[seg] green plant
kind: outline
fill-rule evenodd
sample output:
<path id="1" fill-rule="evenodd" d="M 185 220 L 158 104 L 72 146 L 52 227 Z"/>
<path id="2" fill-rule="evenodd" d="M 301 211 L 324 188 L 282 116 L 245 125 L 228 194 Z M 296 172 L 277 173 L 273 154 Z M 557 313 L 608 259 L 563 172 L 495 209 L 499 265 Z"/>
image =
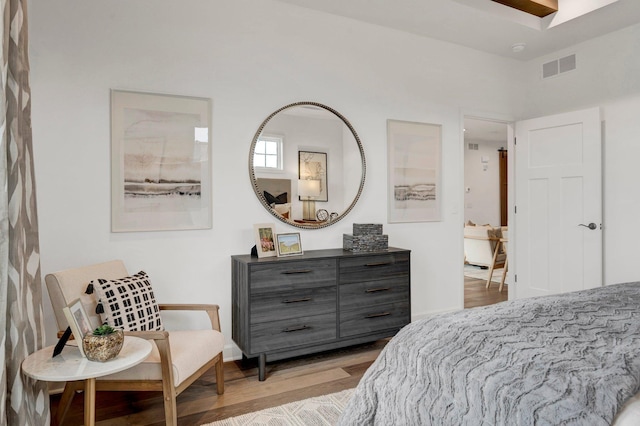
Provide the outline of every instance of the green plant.
<path id="1" fill-rule="evenodd" d="M 105 324 L 104 324 L 94 329 L 92 334 L 98 336 L 102 335 L 106 335 L 114 333 L 116 330 L 115 328 L 109 325 Z"/>

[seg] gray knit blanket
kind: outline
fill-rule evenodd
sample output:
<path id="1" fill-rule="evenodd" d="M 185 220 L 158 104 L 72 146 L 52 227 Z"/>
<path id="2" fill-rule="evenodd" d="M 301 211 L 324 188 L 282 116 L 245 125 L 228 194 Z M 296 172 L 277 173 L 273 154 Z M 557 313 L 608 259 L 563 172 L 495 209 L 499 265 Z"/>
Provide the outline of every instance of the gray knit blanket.
<path id="1" fill-rule="evenodd" d="M 408 325 L 391 340 L 363 377 L 338 424 L 350 425 L 609 425 L 624 402 L 640 390 L 640 283 L 627 283 L 559 295 L 506 302 L 490 306 L 434 316 Z"/>

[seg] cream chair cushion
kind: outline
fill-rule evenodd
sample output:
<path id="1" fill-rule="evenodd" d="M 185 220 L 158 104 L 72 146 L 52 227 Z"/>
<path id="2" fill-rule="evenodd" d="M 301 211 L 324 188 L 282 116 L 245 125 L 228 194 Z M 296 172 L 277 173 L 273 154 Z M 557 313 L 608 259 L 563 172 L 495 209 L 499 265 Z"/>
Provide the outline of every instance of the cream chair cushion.
<path id="1" fill-rule="evenodd" d="M 185 331 L 169 331 L 170 349 L 173 367 L 174 385 L 179 386 L 183 381 L 194 373 L 203 365 L 224 349 L 224 338 L 220 332 L 213 330 L 187 330 Z M 153 342 L 152 352 L 147 359 L 133 368 L 112 375 L 101 377 L 96 380 L 161 380 L 162 376 L 160 364 L 160 357 L 156 346 Z"/>

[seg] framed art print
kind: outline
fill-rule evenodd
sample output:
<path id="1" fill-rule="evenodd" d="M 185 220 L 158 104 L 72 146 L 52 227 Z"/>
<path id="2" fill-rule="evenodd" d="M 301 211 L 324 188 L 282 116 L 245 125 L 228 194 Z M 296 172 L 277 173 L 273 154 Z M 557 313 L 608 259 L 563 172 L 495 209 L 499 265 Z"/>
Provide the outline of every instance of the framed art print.
<path id="1" fill-rule="evenodd" d="M 388 140 L 388 223 L 440 221 L 441 183 L 441 125 L 433 124 L 391 120 L 387 120 Z"/>
<path id="2" fill-rule="evenodd" d="M 268 257 L 272 257 L 277 255 L 275 244 L 275 225 L 272 223 L 264 223 L 260 224 L 254 224 L 254 232 L 256 244 L 256 247 L 258 258 Z"/>
<path id="3" fill-rule="evenodd" d="M 89 318 L 86 313 L 80 300 L 81 299 L 77 299 L 62 309 L 63 311 L 81 354 L 85 356 L 82 345 L 83 337 L 87 334 L 93 331 Z"/>
<path id="4" fill-rule="evenodd" d="M 319 185 L 319 191 L 317 196 L 314 196 L 314 201 L 324 202 L 328 201 L 328 192 L 327 183 L 328 179 L 327 166 L 327 153 L 322 152 L 300 151 L 298 153 L 299 160 L 298 175 L 299 180 L 309 180 L 318 181 Z M 304 198 L 300 197 L 298 198 L 301 200 Z"/>
<path id="5" fill-rule="evenodd" d="M 281 257 L 297 255 L 302 255 L 303 253 L 301 241 L 300 237 L 300 233 L 284 233 L 282 234 L 277 234 L 276 237 L 277 257 Z"/>
<path id="6" fill-rule="evenodd" d="M 112 232 L 206 229 L 212 227 L 211 206 L 211 99 L 111 90 L 111 164 Z"/>

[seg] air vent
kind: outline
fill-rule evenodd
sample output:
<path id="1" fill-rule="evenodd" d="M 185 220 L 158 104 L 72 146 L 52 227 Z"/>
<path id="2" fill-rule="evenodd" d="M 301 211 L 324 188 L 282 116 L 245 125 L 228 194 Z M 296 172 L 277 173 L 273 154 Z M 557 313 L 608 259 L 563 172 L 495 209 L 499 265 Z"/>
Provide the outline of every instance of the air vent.
<path id="1" fill-rule="evenodd" d="M 542 75 L 543 79 L 549 78 L 566 72 L 571 71 L 576 69 L 576 56 L 577 55 L 573 54 L 568 56 L 548 62 L 543 64 L 542 69 Z"/>
<path id="2" fill-rule="evenodd" d="M 468 150 L 478 150 L 479 148 L 478 144 L 476 143 L 469 143 L 468 146 Z"/>

